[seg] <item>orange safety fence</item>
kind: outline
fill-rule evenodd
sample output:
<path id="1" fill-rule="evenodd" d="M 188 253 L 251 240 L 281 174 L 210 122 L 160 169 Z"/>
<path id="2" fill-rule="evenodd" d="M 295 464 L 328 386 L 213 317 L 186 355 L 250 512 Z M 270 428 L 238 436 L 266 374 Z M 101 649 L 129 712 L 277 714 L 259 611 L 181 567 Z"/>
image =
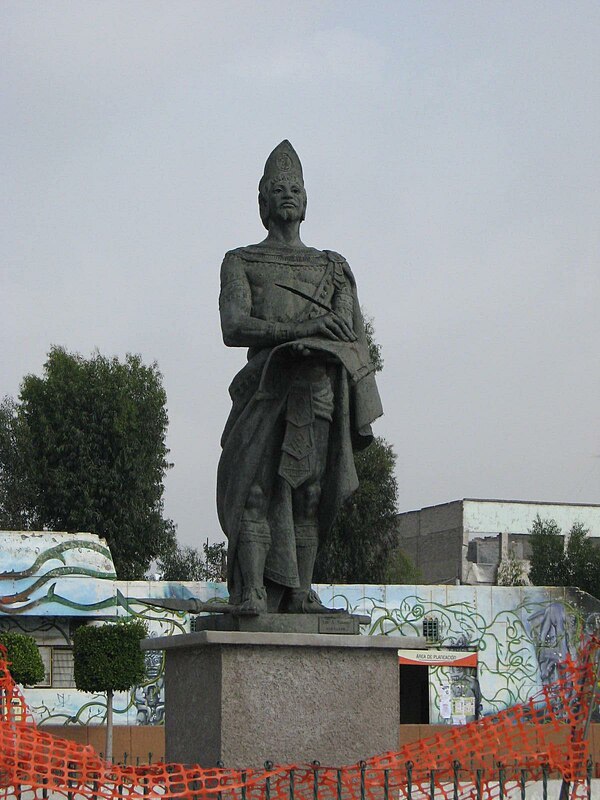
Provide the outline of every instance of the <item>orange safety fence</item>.
<path id="1" fill-rule="evenodd" d="M 262 769 L 205 768 L 178 764 L 157 764 L 135 767 L 114 765 L 102 759 L 91 746 L 85 746 L 50 735 L 37 727 L 23 697 L 10 676 L 5 654 L 0 654 L 0 798 L 14 798 L 21 786 L 42 796 L 113 800 L 131 797 L 233 800 L 373 800 L 435 798 L 446 800 L 479 800 L 505 796 L 514 786 L 524 791 L 525 782 L 560 778 L 571 783 L 569 798 L 587 797 L 586 777 L 589 752 L 587 736 L 598 680 L 598 641 L 592 639 L 582 649 L 576 662 L 568 658 L 562 666 L 561 678 L 536 694 L 529 702 L 402 747 L 399 751 L 376 756 L 358 764 L 340 767 L 314 764 L 272 766 L 267 762 Z"/>

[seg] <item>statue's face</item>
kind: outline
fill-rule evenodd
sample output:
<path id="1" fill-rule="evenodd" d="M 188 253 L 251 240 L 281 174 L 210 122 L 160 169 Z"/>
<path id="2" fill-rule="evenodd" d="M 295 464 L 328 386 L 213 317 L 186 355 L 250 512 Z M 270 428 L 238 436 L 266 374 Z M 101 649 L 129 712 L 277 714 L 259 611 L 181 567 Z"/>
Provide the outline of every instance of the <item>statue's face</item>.
<path id="1" fill-rule="evenodd" d="M 306 194 L 303 185 L 295 177 L 283 178 L 272 182 L 267 195 L 268 209 L 268 218 L 278 218 L 284 221 L 303 221 L 306 207 Z"/>

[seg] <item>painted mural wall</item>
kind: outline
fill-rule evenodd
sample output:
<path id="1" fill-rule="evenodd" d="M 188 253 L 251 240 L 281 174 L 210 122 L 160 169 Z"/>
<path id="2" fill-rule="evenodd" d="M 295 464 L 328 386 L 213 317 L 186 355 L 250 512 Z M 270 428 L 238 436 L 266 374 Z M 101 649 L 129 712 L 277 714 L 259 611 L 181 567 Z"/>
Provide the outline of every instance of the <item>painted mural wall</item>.
<path id="1" fill-rule="evenodd" d="M 478 668 L 450 666 L 429 667 L 430 723 L 459 724 L 527 700 L 542 684 L 556 680 L 567 652 L 576 657 L 582 638 L 598 630 L 600 619 L 600 602 L 577 590 L 539 587 L 329 585 L 316 587 L 326 604 L 371 616 L 371 625 L 363 627 L 363 634 L 423 635 L 425 621 L 437 634 L 435 648 L 478 652 Z M 38 721 L 59 724 L 101 724 L 107 707 L 104 696 L 79 692 L 72 681 L 71 637 L 74 627 L 89 621 L 134 616 L 146 621 L 151 637 L 180 634 L 190 631 L 191 615 L 152 607 L 151 599 L 172 597 L 226 600 L 226 586 L 217 583 L 125 582 L 116 580 L 111 555 L 104 541 L 91 534 L 0 532 L 0 550 L 3 554 L 0 576 L 0 630 L 19 629 L 34 635 L 47 664 L 46 685 L 25 690 L 27 700 Z M 165 717 L 163 651 L 146 652 L 147 675 L 142 685 L 115 696 L 115 724 L 162 725 Z"/>

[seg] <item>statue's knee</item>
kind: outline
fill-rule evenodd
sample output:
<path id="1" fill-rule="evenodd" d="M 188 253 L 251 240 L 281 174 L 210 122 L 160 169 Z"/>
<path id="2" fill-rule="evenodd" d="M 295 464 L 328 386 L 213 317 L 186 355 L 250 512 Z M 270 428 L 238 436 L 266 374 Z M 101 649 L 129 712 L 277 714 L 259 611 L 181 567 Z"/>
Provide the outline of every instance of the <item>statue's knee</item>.
<path id="1" fill-rule="evenodd" d="M 321 495 L 321 488 L 320 483 L 316 482 L 307 485 L 304 490 L 304 505 L 306 514 L 310 516 L 316 515 L 318 508 Z"/>
<path id="2" fill-rule="evenodd" d="M 263 514 L 266 510 L 266 500 L 264 492 L 259 484 L 252 484 L 245 505 L 245 510 L 253 514 Z"/>

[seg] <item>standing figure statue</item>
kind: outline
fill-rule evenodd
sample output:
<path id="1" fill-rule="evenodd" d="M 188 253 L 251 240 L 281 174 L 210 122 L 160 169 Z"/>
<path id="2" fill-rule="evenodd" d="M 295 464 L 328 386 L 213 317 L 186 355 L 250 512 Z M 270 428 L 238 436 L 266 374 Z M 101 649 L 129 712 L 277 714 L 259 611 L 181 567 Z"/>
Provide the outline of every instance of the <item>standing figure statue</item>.
<path id="1" fill-rule="evenodd" d="M 259 214 L 268 234 L 262 242 L 227 252 L 221 268 L 220 316 L 224 342 L 227 346 L 248 348 L 248 362 L 230 384 L 232 408 L 224 430 L 217 482 L 217 501 L 220 523 L 228 539 L 228 582 L 231 602 L 242 616 L 266 612 L 319 613 L 328 612 L 310 586 L 319 542 L 328 533 L 342 504 L 359 486 L 352 452 L 367 447 L 373 439 L 371 424 L 382 412 L 353 275 L 345 259 L 336 252 L 306 247 L 298 234 L 307 209 L 301 162 L 291 144 L 286 139 L 269 155 L 259 186 Z"/>

